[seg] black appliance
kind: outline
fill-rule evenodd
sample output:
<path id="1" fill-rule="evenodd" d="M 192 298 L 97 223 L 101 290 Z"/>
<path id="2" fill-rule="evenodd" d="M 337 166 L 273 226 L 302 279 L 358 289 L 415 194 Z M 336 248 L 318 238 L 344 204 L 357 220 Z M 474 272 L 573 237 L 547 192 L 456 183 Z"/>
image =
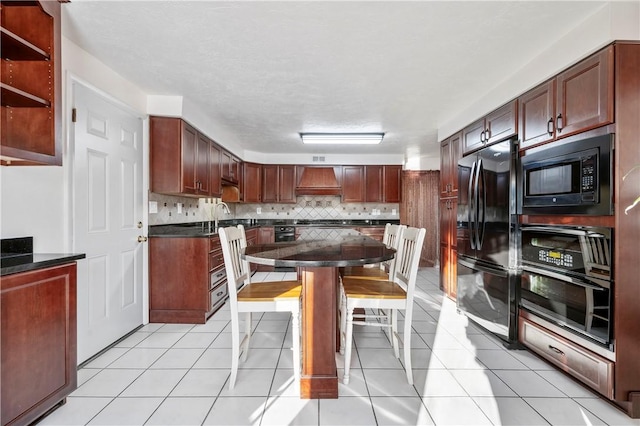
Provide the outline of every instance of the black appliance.
<path id="1" fill-rule="evenodd" d="M 527 317 L 535 322 L 536 317 L 541 318 L 561 329 L 570 332 L 574 340 L 584 345 L 584 339 L 613 351 L 612 334 L 613 311 L 612 306 L 612 232 L 611 228 L 591 227 L 542 226 L 523 226 L 521 230 L 522 240 L 522 271 L 520 299 L 521 310 L 532 314 Z"/>
<path id="2" fill-rule="evenodd" d="M 608 134 L 595 137 L 564 143 L 555 142 L 526 153 L 520 160 L 520 171 L 518 175 L 520 196 L 519 212 L 523 214 L 560 214 L 583 215 L 613 215 L 612 190 L 611 192 L 612 174 L 611 162 L 613 158 L 612 152 L 614 143 L 613 134 Z"/>
<path id="3" fill-rule="evenodd" d="M 517 297 L 519 275 L 517 259 L 518 245 L 516 206 L 516 189 L 515 170 L 517 151 L 517 141 L 509 140 L 482 149 L 461 159 L 458 164 L 458 183 L 457 244 L 458 253 L 457 286 L 457 308 L 473 321 L 512 344 L 517 343 Z"/>
<path id="4" fill-rule="evenodd" d="M 295 241 L 295 227 L 291 226 L 274 226 L 274 237 L 276 242 Z M 290 272 L 295 271 L 295 267 L 274 267 L 274 271 L 279 272 Z"/>

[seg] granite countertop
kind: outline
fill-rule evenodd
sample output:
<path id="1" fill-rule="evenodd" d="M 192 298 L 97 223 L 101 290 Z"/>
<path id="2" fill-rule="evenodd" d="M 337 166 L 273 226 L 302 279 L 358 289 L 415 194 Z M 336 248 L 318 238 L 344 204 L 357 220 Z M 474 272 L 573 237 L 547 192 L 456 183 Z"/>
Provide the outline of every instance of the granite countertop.
<path id="1" fill-rule="evenodd" d="M 383 226 L 387 223 L 398 224 L 400 220 L 338 220 L 330 219 L 308 220 L 293 219 L 287 220 L 257 219 L 238 219 L 236 220 L 226 220 L 218 222 L 220 227 L 244 225 L 246 229 L 267 226 L 329 227 L 334 228 L 345 227 L 349 228 L 356 227 L 376 227 Z M 149 237 L 209 237 L 217 235 L 217 231 L 213 226 L 213 222 L 195 222 L 191 223 L 166 225 L 157 225 L 149 227 Z"/>
<path id="2" fill-rule="evenodd" d="M 17 273 L 24 272 L 55 266 L 61 265 L 85 258 L 86 254 L 64 253 L 31 253 L 27 254 L 23 254 L 7 256 L 3 255 L 0 259 L 0 276 L 3 276 Z"/>
<path id="3" fill-rule="evenodd" d="M 53 266 L 57 266 L 77 260 L 85 258 L 85 254 L 63 253 L 33 253 L 33 237 L 19 237 L 17 238 L 0 239 L 0 246 L 1 250 L 0 259 L 0 276 L 35 270 Z"/>
<path id="4" fill-rule="evenodd" d="M 244 256 L 249 262 L 280 267 L 336 267 L 355 266 L 380 262 L 391 259 L 395 254 L 395 250 L 387 247 L 383 243 L 343 228 L 327 228 L 323 229 L 310 230 L 295 242 L 287 242 L 264 244 L 256 244 L 245 248 Z"/>

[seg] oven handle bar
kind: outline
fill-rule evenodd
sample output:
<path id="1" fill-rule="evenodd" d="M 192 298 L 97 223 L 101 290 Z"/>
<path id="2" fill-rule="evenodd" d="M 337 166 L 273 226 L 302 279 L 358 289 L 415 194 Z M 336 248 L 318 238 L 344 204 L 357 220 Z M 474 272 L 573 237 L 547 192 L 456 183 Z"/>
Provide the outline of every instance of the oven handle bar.
<path id="1" fill-rule="evenodd" d="M 564 234 L 580 236 L 599 237 L 606 238 L 605 235 L 597 232 L 587 231 L 575 229 L 559 229 L 554 227 L 532 226 L 522 227 L 522 231 L 528 231 L 545 232 L 557 234 Z"/>
<path id="2" fill-rule="evenodd" d="M 586 282 L 582 280 L 576 279 L 570 276 L 555 272 L 544 269 L 523 265 L 523 271 L 545 276 L 547 276 L 566 282 L 579 286 L 592 289 L 598 291 L 604 291 L 605 289 L 609 289 L 609 285 L 604 285 L 591 284 Z M 603 284 L 607 283 L 603 281 Z"/>

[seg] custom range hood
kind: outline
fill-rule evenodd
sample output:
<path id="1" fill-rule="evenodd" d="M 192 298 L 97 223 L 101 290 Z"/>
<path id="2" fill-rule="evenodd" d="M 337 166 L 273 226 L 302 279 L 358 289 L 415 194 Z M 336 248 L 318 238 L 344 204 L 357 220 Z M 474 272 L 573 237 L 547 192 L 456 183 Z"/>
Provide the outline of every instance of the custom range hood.
<path id="1" fill-rule="evenodd" d="M 342 166 L 296 166 L 297 184 L 295 190 L 296 195 L 336 195 L 340 196 L 342 193 L 342 188 L 341 184 L 342 178 Z"/>

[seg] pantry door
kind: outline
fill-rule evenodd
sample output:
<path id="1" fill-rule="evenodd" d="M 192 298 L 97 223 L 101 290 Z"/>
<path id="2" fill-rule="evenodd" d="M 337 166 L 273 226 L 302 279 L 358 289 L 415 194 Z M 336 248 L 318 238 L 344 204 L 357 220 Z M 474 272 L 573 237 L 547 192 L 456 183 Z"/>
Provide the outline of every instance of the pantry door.
<path id="1" fill-rule="evenodd" d="M 78 263 L 77 307 L 78 317 L 78 363 L 85 361 L 143 323 L 143 277 L 144 243 L 147 229 L 143 208 L 143 129 L 141 117 L 78 82 L 72 82 L 72 93 L 75 121 L 70 124 L 70 144 L 73 151 L 72 203 L 73 207 L 73 246 L 75 252 L 86 253 L 86 259 Z"/>

